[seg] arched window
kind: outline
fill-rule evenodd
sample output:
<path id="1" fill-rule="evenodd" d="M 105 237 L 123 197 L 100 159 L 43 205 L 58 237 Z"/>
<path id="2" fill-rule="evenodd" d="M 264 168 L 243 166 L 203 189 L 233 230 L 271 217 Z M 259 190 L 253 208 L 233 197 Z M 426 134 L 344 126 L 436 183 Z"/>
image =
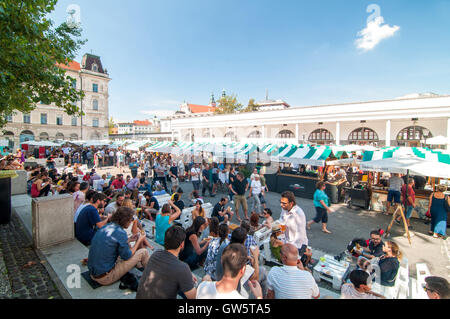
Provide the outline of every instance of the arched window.
<path id="1" fill-rule="evenodd" d="M 58 132 L 55 137 L 56 140 L 64 140 L 64 135 L 62 133 Z"/>
<path id="2" fill-rule="evenodd" d="M 8 142 L 8 148 L 13 149 L 14 147 L 14 133 L 10 131 L 5 131 L 3 135 L 3 139 L 7 140 Z"/>
<path id="3" fill-rule="evenodd" d="M 233 141 L 237 140 L 236 139 L 234 132 L 231 131 L 227 132 L 224 136 L 224 138 L 229 138 Z"/>
<path id="4" fill-rule="evenodd" d="M 248 135 L 248 138 L 261 138 L 262 136 L 261 132 L 257 130 L 252 132 Z"/>
<path id="5" fill-rule="evenodd" d="M 378 142 L 379 140 L 377 133 L 373 130 L 369 128 L 365 127 L 360 127 L 351 132 L 348 138 L 349 143 L 370 142 Z"/>
<path id="6" fill-rule="evenodd" d="M 44 132 L 43 132 L 41 133 L 40 133 L 39 137 L 40 141 L 47 141 L 49 140 L 49 136 L 48 133 Z"/>
<path id="7" fill-rule="evenodd" d="M 97 132 L 95 132 L 90 135 L 90 140 L 99 140 L 100 138 L 100 134 Z"/>
<path id="8" fill-rule="evenodd" d="M 288 130 L 283 130 L 279 132 L 276 136 L 276 138 L 295 138 L 295 134 L 292 131 Z"/>
<path id="9" fill-rule="evenodd" d="M 330 131 L 320 128 L 322 129 L 317 129 L 312 132 L 309 136 L 308 141 L 315 143 L 329 143 L 333 142 L 334 139 L 332 134 Z"/>
<path id="10" fill-rule="evenodd" d="M 403 129 L 398 133 L 397 137 L 397 141 L 400 143 L 405 143 L 408 141 L 415 141 L 420 143 L 421 140 L 425 140 L 425 139 L 433 137 L 433 136 L 430 130 L 424 127 L 420 126 L 410 126 Z"/>
<path id="11" fill-rule="evenodd" d="M 93 102 L 93 110 L 98 111 L 98 100 L 94 99 Z"/>
<path id="12" fill-rule="evenodd" d="M 35 140 L 34 133 L 28 130 L 24 130 L 26 131 L 22 131 L 20 135 L 20 143 L 26 142 L 29 141 L 33 141 Z"/>
<path id="13" fill-rule="evenodd" d="M 92 71 L 97 72 L 98 72 L 98 68 L 97 64 L 93 63 L 95 64 L 92 64 Z"/>
<path id="14" fill-rule="evenodd" d="M 75 141 L 73 140 L 78 140 L 78 135 L 75 133 L 74 133 L 70 135 L 70 140 Z"/>

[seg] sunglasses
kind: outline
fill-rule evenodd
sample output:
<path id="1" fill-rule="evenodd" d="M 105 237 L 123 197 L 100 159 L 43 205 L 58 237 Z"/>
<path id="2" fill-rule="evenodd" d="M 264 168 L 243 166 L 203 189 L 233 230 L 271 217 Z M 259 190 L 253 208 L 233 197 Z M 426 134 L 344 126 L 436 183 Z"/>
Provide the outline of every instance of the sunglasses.
<path id="1" fill-rule="evenodd" d="M 425 287 L 423 287 L 424 291 L 427 292 L 434 292 L 435 290 Z"/>

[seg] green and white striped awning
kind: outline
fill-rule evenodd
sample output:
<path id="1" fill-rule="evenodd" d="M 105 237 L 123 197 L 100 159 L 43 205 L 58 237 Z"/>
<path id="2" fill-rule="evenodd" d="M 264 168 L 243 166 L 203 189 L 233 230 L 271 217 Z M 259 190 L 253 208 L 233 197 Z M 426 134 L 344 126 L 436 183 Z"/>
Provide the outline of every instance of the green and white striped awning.
<path id="1" fill-rule="evenodd" d="M 368 151 L 364 152 L 363 160 L 360 164 L 360 169 L 365 170 L 381 172 L 389 172 L 406 174 L 408 170 L 413 175 L 419 175 L 444 178 L 450 178 L 450 155 L 448 152 L 424 148 L 394 147 L 384 148 L 378 151 Z"/>
<path id="2" fill-rule="evenodd" d="M 388 148 L 383 148 L 377 151 L 365 151 L 363 155 L 363 162 L 383 159 L 390 158 L 409 157 L 413 158 L 417 157 L 429 161 L 450 164 L 450 154 L 444 151 L 436 150 L 432 150 L 427 148 L 407 147 L 390 147 Z"/>
<path id="3" fill-rule="evenodd" d="M 271 161 L 282 162 L 287 162 L 295 164 L 311 165 L 316 166 L 325 166 L 325 162 L 329 157 L 332 153 L 332 149 L 329 147 L 314 147 L 302 145 L 298 146 L 294 145 L 290 145 L 283 148 L 278 154 L 271 156 Z"/>
<path id="4" fill-rule="evenodd" d="M 157 143 L 146 148 L 146 151 L 149 152 L 172 153 L 172 147 L 175 143 L 176 142 L 164 141 L 160 141 L 162 142 L 157 142 Z"/>

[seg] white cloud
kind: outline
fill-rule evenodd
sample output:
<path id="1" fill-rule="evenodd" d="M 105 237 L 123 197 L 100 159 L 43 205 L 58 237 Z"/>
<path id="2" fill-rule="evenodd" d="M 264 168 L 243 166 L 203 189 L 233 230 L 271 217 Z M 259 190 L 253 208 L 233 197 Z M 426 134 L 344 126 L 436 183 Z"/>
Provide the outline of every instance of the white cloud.
<path id="1" fill-rule="evenodd" d="M 366 51 L 372 50 L 375 46 L 383 40 L 393 36 L 401 28 L 395 25 L 391 27 L 387 24 L 381 25 L 384 23 L 384 19 L 382 16 L 378 16 L 378 17 L 367 23 L 366 28 L 358 32 L 358 39 L 356 39 L 355 44 L 357 48 Z"/>

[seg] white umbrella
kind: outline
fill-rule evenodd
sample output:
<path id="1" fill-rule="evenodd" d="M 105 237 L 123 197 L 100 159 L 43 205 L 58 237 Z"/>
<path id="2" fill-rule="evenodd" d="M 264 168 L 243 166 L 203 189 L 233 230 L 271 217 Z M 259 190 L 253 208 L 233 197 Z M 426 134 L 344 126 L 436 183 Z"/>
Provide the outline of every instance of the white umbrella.
<path id="1" fill-rule="evenodd" d="M 441 162 L 428 160 L 420 158 L 408 157 L 397 157 L 393 158 L 388 158 L 377 160 L 362 162 L 359 164 L 361 170 L 365 170 L 381 172 L 388 172 L 406 174 L 408 170 L 413 175 L 418 175 L 442 178 L 450 178 L 450 165 Z"/>
<path id="2" fill-rule="evenodd" d="M 445 145 L 450 144 L 450 138 L 442 136 L 435 136 L 437 137 L 433 137 L 426 140 L 426 144 L 429 145 Z"/>

